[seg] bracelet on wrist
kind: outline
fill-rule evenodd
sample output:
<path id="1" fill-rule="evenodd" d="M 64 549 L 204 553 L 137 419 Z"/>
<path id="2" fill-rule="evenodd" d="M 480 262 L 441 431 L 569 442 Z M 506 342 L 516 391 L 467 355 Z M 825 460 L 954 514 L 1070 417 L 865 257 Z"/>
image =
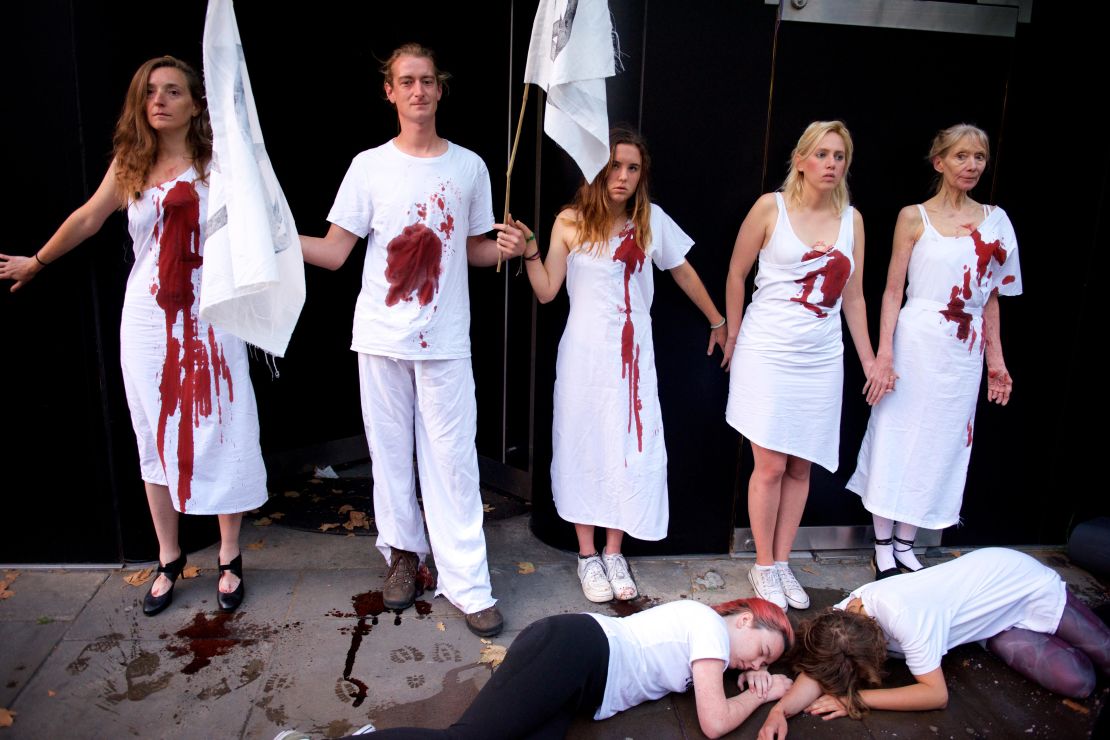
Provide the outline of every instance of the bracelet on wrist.
<path id="1" fill-rule="evenodd" d="M 710 329 L 713 330 L 723 327 L 727 322 L 727 318 L 723 317 L 719 322 L 710 324 Z"/>
<path id="2" fill-rule="evenodd" d="M 33 256 L 36 261 L 43 267 L 47 266 L 50 263 L 46 263 L 42 261 L 38 254 L 38 252 L 36 252 Z"/>
<path id="3" fill-rule="evenodd" d="M 540 251 L 538 248 L 533 254 L 529 255 L 523 255 L 523 259 L 527 261 L 534 261 L 540 259 Z"/>
<path id="4" fill-rule="evenodd" d="M 536 236 L 534 232 L 532 233 L 526 237 L 525 242 L 531 242 L 535 240 Z"/>

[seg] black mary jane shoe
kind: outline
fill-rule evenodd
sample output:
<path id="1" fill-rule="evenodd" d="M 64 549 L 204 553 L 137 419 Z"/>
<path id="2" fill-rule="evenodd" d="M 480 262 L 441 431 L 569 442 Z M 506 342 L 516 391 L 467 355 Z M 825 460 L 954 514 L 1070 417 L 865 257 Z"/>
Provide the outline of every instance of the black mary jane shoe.
<path id="1" fill-rule="evenodd" d="M 895 576 L 899 575 L 903 572 L 896 566 L 883 570 L 879 570 L 877 566 L 877 558 L 873 552 L 871 563 L 874 575 L 874 580 L 878 581 Z M 881 539 L 875 539 L 873 540 L 876 545 L 892 545 L 892 538 Z"/>
<path id="2" fill-rule="evenodd" d="M 143 602 L 143 611 L 146 616 L 155 616 L 166 608 L 172 603 L 175 584 L 177 579 L 181 574 L 186 564 L 186 555 L 183 551 L 178 559 L 164 565 L 160 563 L 156 573 L 164 575 L 170 580 L 171 584 L 168 590 L 159 596 L 153 596 L 153 582 L 150 590 L 146 595 Z"/>
<path id="3" fill-rule="evenodd" d="M 893 549 L 896 566 L 900 573 L 915 573 L 924 568 L 913 569 L 901 562 L 898 557 L 898 553 L 912 552 L 914 545 L 914 540 L 906 540 L 896 536 L 892 538 L 896 544 L 893 545 Z M 904 545 L 904 548 L 899 548 L 898 544 Z"/>
<path id="4" fill-rule="evenodd" d="M 217 584 L 219 609 L 223 612 L 227 613 L 235 611 L 242 603 L 245 593 L 245 587 L 242 572 L 242 558 L 241 553 L 228 564 L 219 563 L 218 567 L 222 578 L 222 572 L 229 571 L 239 577 L 239 584 L 233 592 L 226 593 L 219 590 L 219 583 Z"/>

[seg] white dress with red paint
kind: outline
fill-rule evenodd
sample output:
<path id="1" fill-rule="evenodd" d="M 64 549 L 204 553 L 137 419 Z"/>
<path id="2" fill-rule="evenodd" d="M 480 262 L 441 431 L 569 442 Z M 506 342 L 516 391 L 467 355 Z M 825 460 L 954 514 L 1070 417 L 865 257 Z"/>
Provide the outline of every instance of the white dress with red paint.
<path id="1" fill-rule="evenodd" d="M 191 168 L 177 178 L 146 190 L 127 210 L 136 260 L 127 283 L 121 324 L 121 359 L 125 389 L 138 444 L 142 480 L 169 487 L 174 507 L 183 514 L 234 514 L 258 507 L 267 500 L 266 475 L 259 445 L 259 425 L 244 342 L 199 319 L 199 297 L 208 188 Z"/>
<path id="2" fill-rule="evenodd" d="M 774 193 L 779 212 L 772 236 L 759 254 L 756 289 L 742 321 L 731 364 L 729 396 L 726 411 L 727 422 L 756 445 L 819 464 L 834 473 L 838 466 L 841 404 L 843 385 L 843 346 L 840 315 L 842 293 L 854 268 L 854 208 L 845 208 L 834 245 L 805 245 L 792 229 L 781 193 Z"/>
<path id="3" fill-rule="evenodd" d="M 1001 208 L 984 209 L 985 219 L 967 236 L 945 237 L 934 229 L 923 207 L 918 205 L 925 226 L 921 238 L 914 244 L 908 268 L 907 300 L 899 314 L 894 336 L 894 370 L 899 376 L 896 389 L 873 408 L 860 452 L 857 467 L 846 487 L 861 495 L 865 509 L 884 518 L 932 529 L 948 527 L 958 522 L 974 433 L 974 420 L 983 367 L 982 311 L 992 291 L 997 289 L 1000 295 L 1020 295 L 1021 281 L 1016 238 L 1008 217 Z"/>
<path id="4" fill-rule="evenodd" d="M 682 265 L 693 242 L 661 208 L 652 204 L 650 220 L 652 242 L 646 255 L 635 241 L 631 223 L 601 248 L 588 252 L 579 249 L 568 254 L 566 282 L 570 303 L 567 325 L 559 345 L 554 396 L 553 453 L 551 472 L 553 498 L 560 517 L 569 522 L 619 529 L 641 540 L 659 540 L 666 536 L 668 523 L 667 460 L 657 386 L 650 311 L 654 290 L 651 264 L 666 271 Z"/>

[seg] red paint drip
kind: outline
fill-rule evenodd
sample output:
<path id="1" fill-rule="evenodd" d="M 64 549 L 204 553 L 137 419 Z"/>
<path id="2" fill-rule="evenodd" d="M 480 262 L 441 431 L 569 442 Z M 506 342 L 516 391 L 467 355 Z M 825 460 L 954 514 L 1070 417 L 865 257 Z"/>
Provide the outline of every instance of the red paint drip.
<path id="1" fill-rule="evenodd" d="M 1007 275 L 1009 276 L 1004 277 L 1002 281 L 1002 285 L 1008 285 L 1016 281 L 1016 277 L 1012 275 Z"/>
<path id="2" fill-rule="evenodd" d="M 960 298 L 961 292 L 967 298 L 971 297 L 970 284 L 970 270 L 965 268 L 963 286 L 956 285 L 952 288 L 950 300 L 946 309 L 939 312 L 949 321 L 957 324 L 957 340 L 964 341 L 968 339 L 971 329 L 972 315 L 964 310 L 966 303 Z"/>
<path id="3" fill-rule="evenodd" d="M 228 392 L 229 402 L 233 402 L 233 387 L 231 373 L 226 357 L 216 339 L 213 326 L 209 324 L 208 331 L 208 340 L 213 376 L 215 383 L 215 393 L 217 404 L 218 417 L 222 423 L 222 405 L 220 401 L 220 382 L 221 378 L 226 381 Z"/>
<path id="4" fill-rule="evenodd" d="M 442 243 L 433 231 L 421 223 L 415 223 L 404 228 L 401 234 L 394 238 L 387 246 L 387 265 L 384 274 L 390 285 L 385 301 L 387 306 L 392 306 L 401 301 L 411 301 L 415 292 L 421 306 L 429 304 L 438 290 L 438 282 L 441 272 Z"/>
<path id="5" fill-rule="evenodd" d="M 443 198 L 437 196 L 436 199 L 437 206 L 438 206 L 440 210 L 443 210 L 445 205 Z"/>
<path id="6" fill-rule="evenodd" d="M 192 183 L 180 181 L 165 195 L 158 259 L 158 280 L 156 301 L 165 313 L 166 352 L 159 384 L 161 407 L 157 432 L 157 444 L 160 456 L 165 466 L 165 431 L 169 417 L 179 410 L 177 450 L 178 477 L 177 490 L 180 511 L 185 511 L 187 501 L 190 497 L 194 462 L 193 428 L 199 427 L 200 419 L 211 415 L 213 375 L 218 396 L 220 376 L 228 381 L 230 402 L 230 371 L 210 329 L 208 347 L 198 333 L 198 319 L 192 312 L 195 295 L 193 273 L 203 265 L 200 249 L 199 198 Z M 182 338 L 178 339 L 173 332 L 179 313 L 182 317 Z M 209 362 L 209 345 L 213 352 L 213 364 Z"/>
<path id="7" fill-rule="evenodd" d="M 444 235 L 444 240 L 450 240 L 454 227 L 454 220 L 452 214 L 445 214 L 445 220 L 441 222 L 438 228 Z"/>
<path id="8" fill-rule="evenodd" d="M 425 219 L 427 215 L 427 209 L 426 204 L 420 203 L 416 204 L 417 214 L 420 219 Z"/>
<path id="9" fill-rule="evenodd" d="M 845 254 L 835 248 L 825 253 L 814 250 L 808 252 L 802 257 L 803 261 L 824 257 L 828 257 L 823 265 L 795 281 L 803 286 L 802 292 L 790 300 L 800 303 L 807 309 L 813 312 L 817 318 L 827 318 L 828 312 L 821 309 L 833 308 L 837 303 L 851 274 L 851 262 Z M 811 294 L 816 287 L 818 278 L 822 278 L 821 290 L 822 298 L 815 304 L 810 302 Z"/>
<path id="10" fill-rule="evenodd" d="M 1003 247 L 1001 238 L 992 242 L 984 242 L 981 233 L 969 224 L 963 227 L 969 229 L 977 257 L 976 274 L 977 285 L 981 285 L 982 279 L 986 273 L 990 261 L 992 257 L 997 261 L 999 265 L 1003 265 L 1007 258 L 1007 250 Z"/>
<path id="11" fill-rule="evenodd" d="M 969 354 L 973 351 L 977 338 L 977 332 L 973 327 L 971 330 L 971 339 L 968 350 Z"/>
<path id="12" fill-rule="evenodd" d="M 971 419 L 969 419 L 967 423 L 967 447 L 971 447 L 973 440 L 973 431 Z"/>
<path id="13" fill-rule="evenodd" d="M 625 320 L 622 332 L 621 348 L 622 362 L 622 377 L 627 379 L 629 387 L 629 412 L 628 433 L 632 431 L 633 421 L 635 422 L 638 450 L 642 452 L 642 423 L 641 416 L 642 404 L 638 394 L 638 387 L 640 374 L 638 362 L 640 349 L 638 344 L 634 344 L 634 327 L 631 315 L 630 286 L 630 279 L 633 274 L 643 268 L 645 253 L 636 242 L 634 229 L 631 225 L 619 234 L 621 241 L 613 257 L 614 261 L 624 262 L 623 280 L 624 279 Z"/>

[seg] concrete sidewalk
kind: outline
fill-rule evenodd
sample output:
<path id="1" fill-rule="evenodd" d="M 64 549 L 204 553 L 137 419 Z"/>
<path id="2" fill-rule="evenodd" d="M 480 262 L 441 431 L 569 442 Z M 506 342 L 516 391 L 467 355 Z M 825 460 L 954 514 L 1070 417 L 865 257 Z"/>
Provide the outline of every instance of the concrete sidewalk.
<path id="1" fill-rule="evenodd" d="M 428 600 L 398 616 L 388 612 L 375 616 L 374 591 L 380 588 L 385 568 L 369 537 L 344 537 L 245 524 L 243 546 L 261 541 L 261 549 L 244 551 L 248 596 L 240 611 L 228 617 L 215 611 L 216 549 L 211 547 L 188 558 L 203 570 L 198 578 L 178 581 L 174 605 L 154 619 L 141 615 L 141 600 L 149 585 L 133 587 L 123 579 L 135 571 L 23 570 L 9 586 L 12 596 L 0 602 L 0 705 L 15 712 L 13 726 L 0 730 L 0 738 L 110 737 L 269 738 L 283 728 L 295 728 L 323 737 L 337 737 L 371 721 L 380 728 L 404 725 L 443 727 L 455 719 L 491 674 L 480 660 L 485 645 L 467 630 L 461 614 L 443 599 Z M 863 721 L 798 718 L 791 721 L 791 737 L 868 738 L 1087 737 L 1108 696 L 1104 679 L 1093 697 L 1083 702 L 1066 702 L 1017 676 L 976 645 L 950 652 L 944 666 L 952 698 L 948 710 L 917 713 L 875 712 Z M 613 614 L 615 606 L 590 604 L 580 595 L 573 556 L 543 545 L 529 533 L 526 515 L 486 524 L 494 589 L 508 626 L 493 642 L 506 647 L 529 622 L 546 615 L 590 610 Z M 752 595 L 745 576 L 751 560 L 716 557 L 677 557 L 631 561 L 644 598 L 629 610 L 684 597 L 710 603 Z M 700 738 L 692 694 L 665 698 L 599 723 L 580 721 L 570 735 L 582 738 Z M 794 558 L 795 571 L 820 608 L 871 577 L 866 552 L 806 553 Z M 1108 596 L 1096 580 L 1068 563 L 1058 550 L 1029 551 L 1059 572 L 1087 603 L 1101 604 Z M 755 738 L 766 706 L 732 737 Z M 910 680 L 903 664 L 890 660 L 891 684 Z M 708 591 L 698 581 L 712 570 L 725 584 Z"/>

